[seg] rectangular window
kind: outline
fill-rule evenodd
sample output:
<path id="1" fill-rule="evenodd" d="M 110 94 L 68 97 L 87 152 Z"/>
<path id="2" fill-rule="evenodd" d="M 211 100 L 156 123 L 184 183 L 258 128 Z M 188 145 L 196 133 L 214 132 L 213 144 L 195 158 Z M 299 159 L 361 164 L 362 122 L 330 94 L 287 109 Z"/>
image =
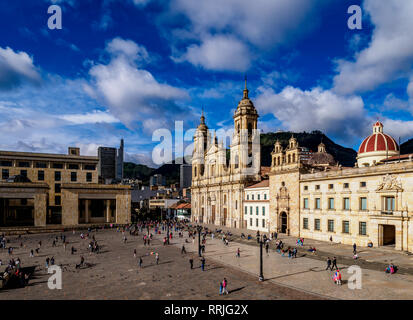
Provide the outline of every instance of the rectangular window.
<path id="1" fill-rule="evenodd" d="M 88 182 L 92 182 L 92 173 L 91 172 L 87 172 L 86 175 L 86 181 Z"/>
<path id="2" fill-rule="evenodd" d="M 78 170 L 79 169 L 79 165 L 77 164 L 69 164 L 68 167 L 68 169 L 74 170 Z"/>
<path id="3" fill-rule="evenodd" d="M 360 210 L 364 211 L 367 210 L 367 198 L 365 197 L 361 197 L 360 200 Z"/>
<path id="4" fill-rule="evenodd" d="M 321 230 L 320 225 L 320 219 L 315 219 L 314 222 L 314 229 L 318 231 L 319 231 Z"/>
<path id="5" fill-rule="evenodd" d="M 75 172 L 71 172 L 71 180 L 72 182 L 76 182 L 77 180 L 77 173 Z"/>
<path id="6" fill-rule="evenodd" d="M 309 229 L 308 226 L 308 218 L 303 218 L 303 229 Z"/>
<path id="7" fill-rule="evenodd" d="M 265 219 L 262 219 L 262 227 L 265 228 Z"/>
<path id="8" fill-rule="evenodd" d="M 250 206 L 250 215 L 254 214 L 253 213 L 253 208 L 254 207 Z"/>
<path id="9" fill-rule="evenodd" d="M 20 173 L 21 176 L 27 177 L 27 170 L 21 170 Z"/>
<path id="10" fill-rule="evenodd" d="M 334 209 L 334 198 L 330 198 L 328 199 L 329 209 Z"/>
<path id="11" fill-rule="evenodd" d="M 349 234 L 349 221 L 342 221 L 342 233 Z"/>
<path id="12" fill-rule="evenodd" d="M 304 190 L 307 191 L 308 190 L 308 186 L 304 186 Z"/>
<path id="13" fill-rule="evenodd" d="M 366 229 L 366 222 L 359 222 L 359 235 L 365 235 L 367 234 Z"/>
<path id="14" fill-rule="evenodd" d="M 316 198 L 315 201 L 315 209 L 321 209 L 321 203 L 320 198 Z"/>
<path id="15" fill-rule="evenodd" d="M 344 188 L 347 189 L 349 188 L 349 183 L 344 183 Z"/>
<path id="16" fill-rule="evenodd" d="M 5 180 L 9 178 L 9 170 L 7 169 L 2 169 L 2 179 L 3 179 Z"/>
<path id="17" fill-rule="evenodd" d="M 308 198 L 304 198 L 304 205 L 303 203 L 304 209 L 308 209 L 309 207 L 308 199 L 309 200 Z"/>
<path id="18" fill-rule="evenodd" d="M 12 161 L 5 160 L 1 160 L 3 161 L 0 161 L 0 166 L 8 167 L 12 167 L 13 165 L 12 166 Z"/>
<path id="19" fill-rule="evenodd" d="M 43 162 L 36 162 L 36 163 L 35 167 L 38 168 L 47 168 L 47 163 Z"/>
<path id="20" fill-rule="evenodd" d="M 257 217 L 256 222 L 256 227 L 260 226 L 259 225 L 259 219 Z"/>
<path id="21" fill-rule="evenodd" d="M 366 188 L 366 182 L 360 182 L 360 187 L 364 188 L 365 186 Z"/>
<path id="22" fill-rule="evenodd" d="M 248 207 L 246 205 L 245 207 L 245 215 L 247 215 L 248 211 Z"/>
<path id="23" fill-rule="evenodd" d="M 253 219 L 251 217 L 250 219 L 250 224 L 251 228 L 253 224 Z"/>
<path id="24" fill-rule="evenodd" d="M 328 232 L 334 232 L 334 220 L 328 220 Z"/>
<path id="25" fill-rule="evenodd" d="M 18 167 L 30 167 L 30 162 L 28 162 L 24 161 L 26 162 L 18 162 Z"/>
<path id="26" fill-rule="evenodd" d="M 61 163 L 53 163 L 52 166 L 52 168 L 59 169 L 63 169 L 63 164 Z"/>
<path id="27" fill-rule="evenodd" d="M 385 210 L 388 211 L 394 211 L 395 209 L 395 198 L 393 197 L 385 197 Z"/>
<path id="28" fill-rule="evenodd" d="M 260 200 L 260 194 L 258 194 L 257 197 L 258 200 Z"/>
<path id="29" fill-rule="evenodd" d="M 254 200 L 254 194 L 252 194 L 251 198 L 252 196 L 252 200 Z"/>
<path id="30" fill-rule="evenodd" d="M 264 200 L 267 200 L 267 194 L 265 192 L 264 196 Z"/>
<path id="31" fill-rule="evenodd" d="M 59 171 L 55 171 L 55 181 L 61 181 L 61 172 Z"/>
<path id="32" fill-rule="evenodd" d="M 38 173 L 38 181 L 44 181 L 44 172 L 43 170 L 39 170 Z"/>
<path id="33" fill-rule="evenodd" d="M 247 193 L 247 200 L 249 200 L 249 195 Z"/>
<path id="34" fill-rule="evenodd" d="M 262 210 L 262 215 L 265 216 L 265 208 L 263 205 Z"/>
<path id="35" fill-rule="evenodd" d="M 329 184 L 329 189 L 331 189 L 329 190 L 334 189 L 334 184 Z"/>
<path id="36" fill-rule="evenodd" d="M 55 184 L 55 193 L 61 193 L 61 184 Z"/>
<path id="37" fill-rule="evenodd" d="M 96 166 L 91 164 L 87 164 L 85 165 L 84 166 L 84 170 L 95 170 L 96 168 Z"/>
<path id="38" fill-rule="evenodd" d="M 320 185 L 316 185 L 315 188 L 316 190 L 320 190 Z"/>
<path id="39" fill-rule="evenodd" d="M 55 204 L 56 206 L 60 206 L 61 204 L 61 197 L 59 196 L 55 196 Z"/>
<path id="40" fill-rule="evenodd" d="M 257 205 L 256 210 L 256 215 L 259 215 L 259 207 Z"/>
<path id="41" fill-rule="evenodd" d="M 348 198 L 344 198 L 343 201 L 343 209 L 346 210 L 350 210 L 350 199 Z"/>

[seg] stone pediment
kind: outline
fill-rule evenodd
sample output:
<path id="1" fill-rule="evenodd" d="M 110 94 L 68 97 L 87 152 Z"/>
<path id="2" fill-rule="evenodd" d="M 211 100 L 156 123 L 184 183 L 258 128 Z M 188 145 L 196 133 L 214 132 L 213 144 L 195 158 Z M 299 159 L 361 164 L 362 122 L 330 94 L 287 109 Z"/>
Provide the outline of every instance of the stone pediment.
<path id="1" fill-rule="evenodd" d="M 377 191 L 402 191 L 402 185 L 400 180 L 399 177 L 389 174 L 385 174 L 387 175 L 383 177 L 376 190 Z"/>

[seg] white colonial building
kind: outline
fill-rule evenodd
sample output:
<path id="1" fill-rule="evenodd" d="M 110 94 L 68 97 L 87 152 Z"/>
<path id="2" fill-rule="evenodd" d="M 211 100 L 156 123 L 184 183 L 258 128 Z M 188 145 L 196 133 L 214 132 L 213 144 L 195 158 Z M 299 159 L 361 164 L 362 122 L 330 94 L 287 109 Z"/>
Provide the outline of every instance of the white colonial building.
<path id="1" fill-rule="evenodd" d="M 254 230 L 262 232 L 269 232 L 269 180 L 267 179 L 255 184 L 245 188 L 244 195 L 244 218 L 245 224 L 249 230 Z"/>

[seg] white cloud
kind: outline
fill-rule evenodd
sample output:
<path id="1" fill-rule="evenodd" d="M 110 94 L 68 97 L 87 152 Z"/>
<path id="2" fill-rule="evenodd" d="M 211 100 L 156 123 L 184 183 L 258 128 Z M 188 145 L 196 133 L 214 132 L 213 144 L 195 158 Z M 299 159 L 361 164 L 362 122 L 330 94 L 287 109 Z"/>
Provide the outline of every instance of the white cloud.
<path id="1" fill-rule="evenodd" d="M 157 81 L 149 71 L 139 68 L 136 64 L 133 52 L 137 52 L 134 45 L 126 41 L 116 43 L 116 49 L 114 52 L 113 42 L 109 43 L 107 50 L 112 53 L 116 52 L 112 57 L 108 64 L 99 64 L 92 67 L 89 72 L 92 78 L 92 86 L 98 99 L 106 106 L 107 106 L 112 114 L 126 125 L 132 127 L 135 121 L 148 121 L 151 119 L 155 120 L 152 127 L 144 127 L 151 131 L 157 127 L 165 125 L 165 121 L 170 122 L 172 115 L 175 115 L 175 119 L 188 116 L 182 108 L 177 105 L 177 101 L 188 98 L 188 94 L 185 90 Z M 117 54 L 120 51 L 125 54 Z"/>
<path id="2" fill-rule="evenodd" d="M 325 5 L 334 1 L 282 0 L 275 1 L 271 0 L 203 0 L 199 1 L 187 0 L 171 0 L 169 14 L 184 15 L 191 23 L 182 29 L 172 29 L 174 42 L 193 40 L 200 44 L 189 44 L 183 54 L 174 54 L 196 65 L 200 65 L 209 70 L 228 70 L 241 72 L 247 70 L 251 63 L 256 57 L 253 53 L 258 51 L 260 56 L 265 52 L 293 39 L 310 30 L 318 20 L 318 11 Z M 180 63 L 183 59 L 173 59 Z"/>
<path id="3" fill-rule="evenodd" d="M 208 37 L 202 41 L 201 45 L 192 45 L 188 48 L 186 53 L 180 59 L 175 61 L 185 60 L 196 66 L 201 66 L 208 70 L 227 71 L 236 71 L 243 72 L 249 69 L 251 57 L 247 46 L 242 42 L 233 37 L 224 35 L 217 35 L 219 36 Z"/>
<path id="4" fill-rule="evenodd" d="M 149 55 L 145 47 L 141 46 L 130 40 L 125 40 L 118 37 L 113 39 L 108 43 L 106 47 L 106 51 L 114 56 L 118 56 L 121 55 L 133 61 L 135 60 L 140 61 L 149 61 Z"/>
<path id="5" fill-rule="evenodd" d="M 4 49 L 0 47 L 0 88 L 5 90 L 14 88 L 25 82 L 33 83 L 36 84 L 40 83 L 41 78 L 36 68 L 33 64 L 32 58 L 25 52 L 16 52 L 12 50 L 9 46 Z"/>
<path id="6" fill-rule="evenodd" d="M 404 140 L 409 139 L 413 137 L 413 121 L 407 121 L 390 119 L 386 119 L 382 120 L 384 128 L 384 132 L 391 135 L 398 143 L 399 136 L 404 142 Z"/>
<path id="7" fill-rule="evenodd" d="M 255 100 L 255 104 L 260 114 L 265 114 L 272 113 L 281 123 L 283 129 L 294 131 L 303 131 L 320 130 L 328 134 L 336 135 L 346 139 L 353 140 L 360 137 L 364 129 L 365 121 L 365 113 L 363 100 L 357 96 L 345 97 L 337 95 L 330 91 L 319 88 L 314 88 L 310 90 L 303 90 L 289 86 L 287 86 L 281 92 L 277 93 L 271 88 L 261 86 L 258 90 L 259 94 Z"/>
<path id="8" fill-rule="evenodd" d="M 75 124 L 102 123 L 100 122 L 111 123 L 116 123 L 120 121 L 117 119 L 107 111 L 94 110 L 94 111 L 83 114 L 68 114 L 57 116 L 58 118 L 69 122 Z"/>
<path id="9" fill-rule="evenodd" d="M 413 21 L 413 1 L 389 0 L 384 4 L 379 1 L 373 0 L 365 0 L 363 6 L 364 12 L 370 16 L 371 21 L 375 26 L 369 46 L 356 54 L 355 61 L 338 60 L 338 74 L 334 79 L 334 91 L 344 94 L 351 94 L 357 92 L 362 92 L 374 89 L 380 85 L 401 77 L 407 77 L 413 65 L 413 43 L 412 39 Z"/>

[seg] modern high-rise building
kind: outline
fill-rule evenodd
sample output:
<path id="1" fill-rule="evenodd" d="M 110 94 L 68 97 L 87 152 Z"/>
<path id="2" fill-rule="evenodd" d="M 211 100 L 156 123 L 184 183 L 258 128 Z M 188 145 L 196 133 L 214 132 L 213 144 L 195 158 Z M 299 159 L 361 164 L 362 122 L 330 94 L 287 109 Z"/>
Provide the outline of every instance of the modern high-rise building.
<path id="1" fill-rule="evenodd" d="M 188 164 L 182 164 L 180 167 L 180 188 L 187 188 L 191 186 L 192 180 L 192 166 Z"/>
<path id="2" fill-rule="evenodd" d="M 123 162 L 124 142 L 121 138 L 120 148 L 118 149 L 111 147 L 98 147 L 98 156 L 99 160 L 98 167 L 98 174 L 100 179 L 106 184 L 110 184 L 115 181 L 121 181 L 123 178 Z"/>

